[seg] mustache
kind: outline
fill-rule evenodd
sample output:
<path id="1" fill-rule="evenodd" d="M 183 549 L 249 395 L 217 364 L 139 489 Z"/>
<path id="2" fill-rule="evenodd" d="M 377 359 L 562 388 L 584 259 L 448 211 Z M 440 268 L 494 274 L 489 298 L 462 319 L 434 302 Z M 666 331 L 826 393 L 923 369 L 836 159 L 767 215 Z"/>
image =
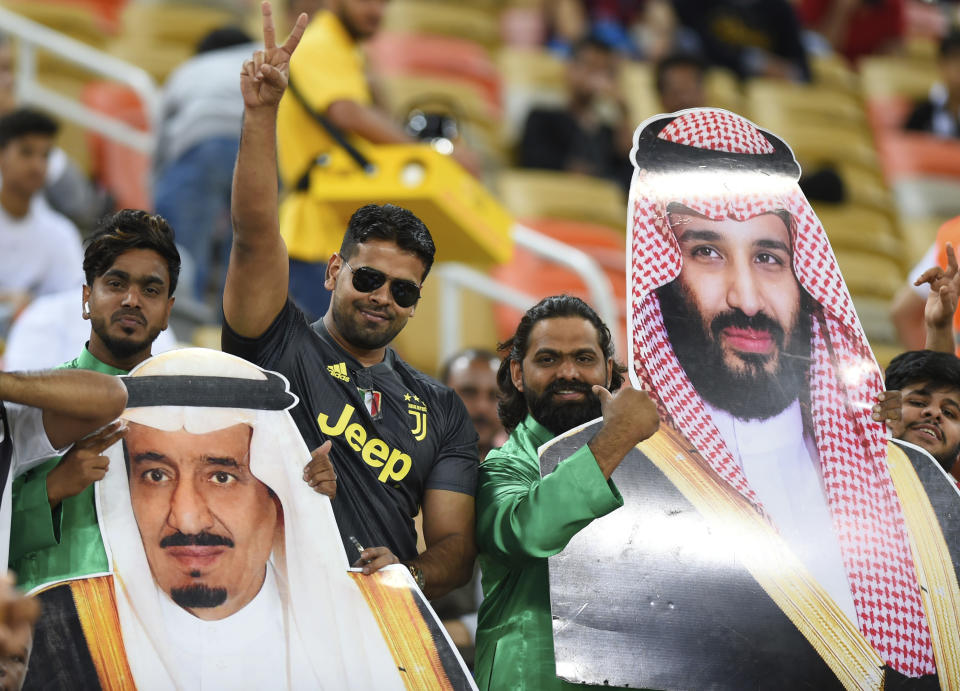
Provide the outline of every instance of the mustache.
<path id="1" fill-rule="evenodd" d="M 146 321 L 143 316 L 138 310 L 132 309 L 120 309 L 113 313 L 111 317 L 111 322 L 115 322 L 125 317 L 131 317 L 143 325 L 147 322 Z"/>
<path id="2" fill-rule="evenodd" d="M 783 327 L 775 320 L 762 312 L 749 316 L 739 309 L 735 309 L 719 314 L 710 322 L 710 329 L 715 339 L 719 337 L 723 330 L 730 327 L 768 332 L 778 346 L 782 346 L 785 336 Z"/>
<path id="3" fill-rule="evenodd" d="M 192 546 L 225 546 L 231 548 L 235 546 L 233 541 L 227 537 L 206 532 L 194 534 L 186 534 L 178 532 L 167 536 L 161 539 L 160 544 L 160 548 Z"/>
<path id="4" fill-rule="evenodd" d="M 562 390 L 592 395 L 592 385 L 582 381 L 574 380 L 556 379 L 544 388 L 544 395 L 552 395 L 557 393 Z"/>

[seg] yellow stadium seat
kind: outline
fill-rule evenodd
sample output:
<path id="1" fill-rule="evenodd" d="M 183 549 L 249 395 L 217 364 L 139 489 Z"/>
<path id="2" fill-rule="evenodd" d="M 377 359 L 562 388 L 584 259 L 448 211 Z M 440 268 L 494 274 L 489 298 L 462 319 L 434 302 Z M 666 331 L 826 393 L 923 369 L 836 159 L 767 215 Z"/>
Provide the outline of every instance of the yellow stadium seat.
<path id="1" fill-rule="evenodd" d="M 758 124 L 769 122 L 772 128 L 783 122 L 792 123 L 815 122 L 831 127 L 838 121 L 855 124 L 866 129 L 866 114 L 861 100 L 855 94 L 839 92 L 828 87 L 791 84 L 776 80 L 764 79 L 752 79 L 745 87 L 745 108 L 750 117 Z"/>
<path id="2" fill-rule="evenodd" d="M 498 53 L 497 62 L 501 78 L 503 112 L 501 126 L 501 138 L 507 148 L 512 148 L 521 135 L 524 122 L 531 109 L 538 106 L 562 106 L 566 101 L 565 76 L 566 64 L 559 58 L 545 49 L 530 47 L 504 47 Z"/>
<path id="3" fill-rule="evenodd" d="M 454 36 L 471 39 L 492 48 L 498 45 L 500 39 L 498 14 L 494 10 L 454 3 L 432 2 L 428 0 L 395 0 L 388 4 L 383 24 L 386 30 Z"/>
<path id="4" fill-rule="evenodd" d="M 939 78 L 935 62 L 931 61 L 910 60 L 901 56 L 870 56 L 862 59 L 859 66 L 863 91 L 868 99 L 902 95 L 912 99 L 919 99 L 926 95 L 930 87 Z"/>
<path id="5" fill-rule="evenodd" d="M 896 344 L 897 336 L 890 317 L 890 300 L 866 295 L 853 295 L 854 305 L 870 344 L 881 343 Z"/>
<path id="6" fill-rule="evenodd" d="M 714 67 L 707 70 L 704 79 L 704 88 L 706 93 L 707 105 L 726 109 L 739 114 L 743 113 L 744 108 L 743 97 L 737 76 L 729 70 L 722 68 Z"/>
<path id="7" fill-rule="evenodd" d="M 859 93 L 860 87 L 860 79 L 858 74 L 854 71 L 843 57 L 836 54 L 813 56 L 809 57 L 814 85 L 839 91 Z"/>
<path id="8" fill-rule="evenodd" d="M 623 230 L 626 224 L 626 199 L 621 187 L 610 181 L 571 173 L 537 170 L 511 169 L 503 172 L 497 178 L 496 187 L 499 198 L 515 217 L 548 218 L 559 218 L 596 223 Z"/>
<path id="9" fill-rule="evenodd" d="M 902 285 L 907 273 L 905 268 L 891 257 L 873 252 L 833 248 L 843 276 L 851 294 L 855 296 L 870 296 L 889 300 Z"/>
<path id="10" fill-rule="evenodd" d="M 849 204 L 841 205 L 815 204 L 814 209 L 824 228 L 835 251 L 854 252 L 868 252 L 898 263 L 900 272 L 904 273 L 909 268 L 905 260 L 903 241 L 896 224 L 889 215 L 875 209 Z"/>

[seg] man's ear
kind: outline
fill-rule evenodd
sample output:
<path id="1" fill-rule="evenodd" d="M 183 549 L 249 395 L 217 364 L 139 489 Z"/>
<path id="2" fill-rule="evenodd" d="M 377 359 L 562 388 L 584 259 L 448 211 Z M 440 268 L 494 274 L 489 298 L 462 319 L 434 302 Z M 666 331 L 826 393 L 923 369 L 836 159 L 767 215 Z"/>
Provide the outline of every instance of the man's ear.
<path id="1" fill-rule="evenodd" d="M 333 291 L 336 284 L 336 278 L 342 268 L 342 257 L 337 253 L 332 255 L 327 264 L 325 272 L 324 288 L 329 291 Z"/>
<path id="2" fill-rule="evenodd" d="M 82 314 L 82 318 L 86 320 L 90 318 L 89 310 L 88 305 L 89 300 L 91 291 L 91 287 L 87 285 L 82 285 L 82 301 L 81 306 Z"/>
<path id="3" fill-rule="evenodd" d="M 515 359 L 511 359 L 510 366 L 511 379 L 514 386 L 518 391 L 523 392 L 522 362 Z"/>
<path id="4" fill-rule="evenodd" d="M 606 387 L 609 392 L 612 382 L 612 376 L 615 370 L 616 365 L 613 357 L 607 359 L 606 368 Z"/>

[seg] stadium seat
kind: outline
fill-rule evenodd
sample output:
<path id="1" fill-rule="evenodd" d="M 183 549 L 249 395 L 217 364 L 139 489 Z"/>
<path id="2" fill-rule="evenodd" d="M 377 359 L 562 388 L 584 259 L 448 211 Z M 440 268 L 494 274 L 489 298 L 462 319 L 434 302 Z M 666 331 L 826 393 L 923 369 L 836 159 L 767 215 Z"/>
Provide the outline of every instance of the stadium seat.
<path id="1" fill-rule="evenodd" d="M 927 134 L 902 132 L 890 132 L 878 138 L 878 146 L 885 176 L 891 182 L 907 177 L 930 175 L 960 179 L 960 141 L 942 138 Z"/>
<path id="2" fill-rule="evenodd" d="M 93 175 L 113 195 L 118 208 L 132 208 L 149 209 L 153 206 L 149 195 L 150 179 L 150 161 L 148 156 L 94 133 L 89 133 L 88 138 L 91 154 L 91 167 Z M 136 93 L 124 86 L 108 82 L 92 82 L 85 87 L 81 98 L 85 105 L 123 120 L 133 126 L 145 129 L 147 125 L 146 116 Z"/>
<path id="3" fill-rule="evenodd" d="M 553 171 L 518 169 L 507 169 L 498 176 L 496 184 L 497 195 L 514 216 L 525 218 L 557 218 L 594 223 L 616 229 L 625 228 L 626 216 L 626 200 L 622 187 L 610 181 L 577 174 Z"/>
<path id="4" fill-rule="evenodd" d="M 905 260 L 903 242 L 897 226 L 889 215 L 874 209 L 851 204 L 837 205 L 815 204 L 814 209 L 826 232 L 835 252 L 865 252 L 882 257 L 899 265 L 898 273 L 904 273 L 909 268 Z"/>
<path id="5" fill-rule="evenodd" d="M 611 283 L 618 308 L 618 320 L 621 325 L 625 324 L 626 298 L 627 290 L 625 236 L 620 232 L 604 226 L 553 219 L 535 219 L 521 221 L 527 226 L 583 251 L 591 256 L 600 264 Z M 557 294 L 572 294 L 589 301 L 591 296 L 581 278 L 572 271 L 540 257 L 518 246 L 515 250 L 514 257 L 508 264 L 495 267 L 490 271 L 491 276 L 506 285 L 531 295 L 537 299 Z M 494 309 L 498 337 L 502 342 L 512 334 L 522 314 L 519 310 L 498 304 Z M 619 357 L 623 359 L 626 355 L 624 335 L 616 345 Z"/>
<path id="6" fill-rule="evenodd" d="M 542 47 L 507 47 L 498 50 L 497 63 L 501 77 L 503 113 L 501 128 L 502 140 L 507 148 L 512 148 L 521 135 L 524 122 L 531 109 L 538 106 L 562 106 L 566 101 L 565 80 L 565 62 Z"/>
<path id="7" fill-rule="evenodd" d="M 458 37 L 475 41 L 492 48 L 499 44 L 500 35 L 499 16 L 493 7 L 479 7 L 473 4 L 433 2 L 426 0 L 396 0 L 388 4 L 382 29 L 399 32 L 432 34 Z"/>
<path id="8" fill-rule="evenodd" d="M 396 75 L 411 75 L 434 76 L 475 85 L 495 108 L 499 109 L 501 97 L 499 73 L 486 48 L 473 41 L 456 37 L 388 32 L 382 32 L 366 45 L 366 50 L 377 73 L 389 77 Z"/>
<path id="9" fill-rule="evenodd" d="M 860 61 L 859 68 L 864 95 L 868 99 L 898 95 L 906 96 L 912 100 L 924 97 L 938 77 L 935 63 L 931 61 L 912 60 L 901 56 L 867 56 Z"/>

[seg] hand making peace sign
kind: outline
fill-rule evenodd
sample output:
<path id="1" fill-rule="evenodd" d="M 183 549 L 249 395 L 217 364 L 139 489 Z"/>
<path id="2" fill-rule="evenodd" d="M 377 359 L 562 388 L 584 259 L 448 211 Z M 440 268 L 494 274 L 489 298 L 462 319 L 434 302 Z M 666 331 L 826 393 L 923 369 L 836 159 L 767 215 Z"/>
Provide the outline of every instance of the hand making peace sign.
<path id="1" fill-rule="evenodd" d="M 264 50 L 255 51 L 252 59 L 245 62 L 241 72 L 241 89 L 246 109 L 277 106 L 287 86 L 289 71 L 289 61 L 301 38 L 308 22 L 308 17 L 304 12 L 299 16 L 293 29 L 283 45 L 277 47 L 271 5 L 269 1 L 265 0 L 262 4 Z"/>

